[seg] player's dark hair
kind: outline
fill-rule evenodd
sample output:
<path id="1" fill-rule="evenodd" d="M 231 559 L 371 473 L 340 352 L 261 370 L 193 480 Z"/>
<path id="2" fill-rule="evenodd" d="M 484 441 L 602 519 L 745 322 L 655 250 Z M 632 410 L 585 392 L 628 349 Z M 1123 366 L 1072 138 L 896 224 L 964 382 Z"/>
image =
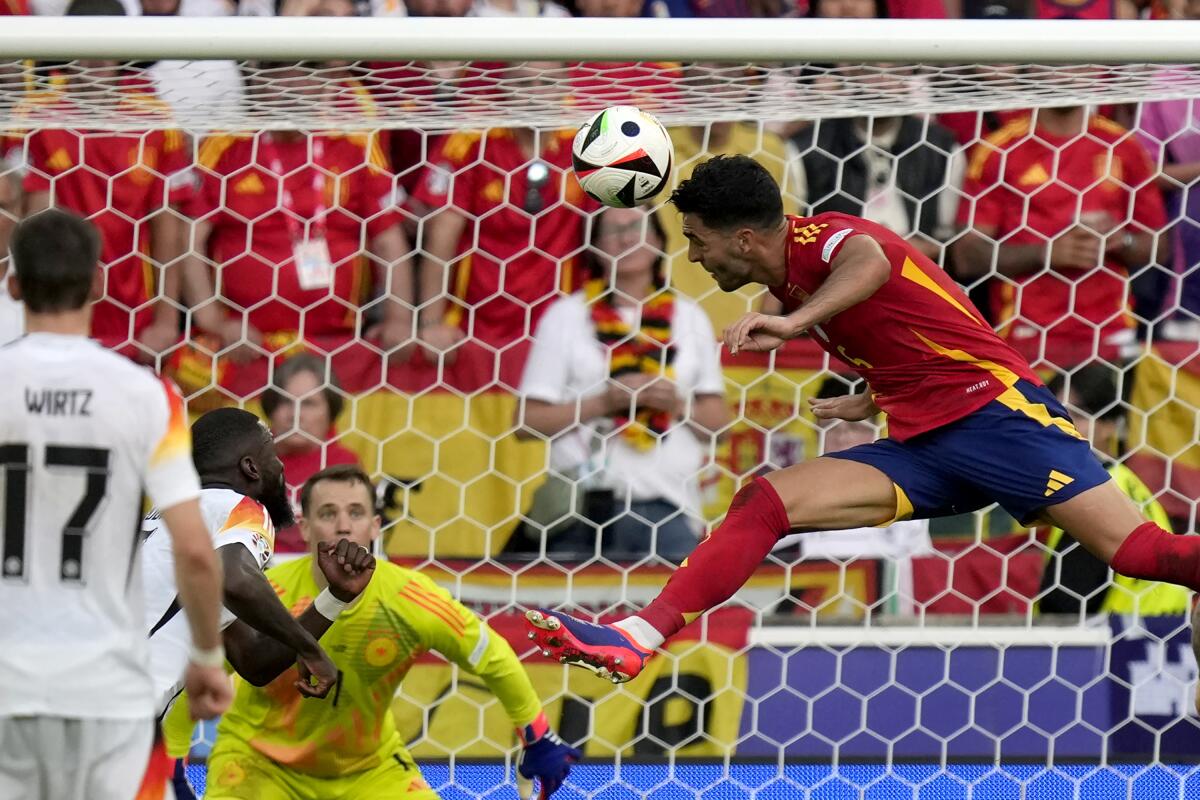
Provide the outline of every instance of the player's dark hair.
<path id="1" fill-rule="evenodd" d="M 886 19 L 890 17 L 890 14 L 886 0 L 874 0 L 875 12 L 875 18 L 880 19 Z M 808 16 L 814 18 L 819 18 L 823 16 L 822 11 L 822 4 L 821 0 L 810 0 L 809 5 Z"/>
<path id="2" fill-rule="evenodd" d="M 30 311 L 37 313 L 51 313 L 78 310 L 88 303 L 101 251 L 101 240 L 94 226 L 77 215 L 57 209 L 47 209 L 22 220 L 14 229 L 10 242 L 10 251 L 18 284 L 25 304 Z"/>
<path id="3" fill-rule="evenodd" d="M 242 457 L 256 452 L 263 441 L 264 431 L 257 416 L 249 412 L 235 408 L 221 408 L 205 413 L 191 426 L 194 465 L 201 478 L 219 476 L 237 469 Z"/>
<path id="4" fill-rule="evenodd" d="M 65 16 L 126 16 L 126 10 L 119 0 L 72 0 L 65 12 Z"/>
<path id="5" fill-rule="evenodd" d="M 316 485 L 324 481 L 332 481 L 351 484 L 358 484 L 365 487 L 370 498 L 373 511 L 375 504 L 375 487 L 370 478 L 362 468 L 353 464 L 341 464 L 328 467 L 315 473 L 306 480 L 300 492 L 300 502 L 302 513 L 306 518 L 309 512 L 312 493 Z"/>
<path id="6" fill-rule="evenodd" d="M 331 420 L 336 420 L 344 408 L 345 400 L 340 391 L 341 386 L 327 360 L 312 353 L 305 352 L 289 357 L 275 369 L 271 384 L 261 396 L 261 404 L 264 412 L 269 418 L 283 403 L 297 401 L 301 398 L 291 396 L 285 388 L 292 378 L 305 372 L 313 374 L 323 385 L 322 392 L 329 407 Z"/>
<path id="7" fill-rule="evenodd" d="M 1116 369 L 1106 364 L 1093 362 L 1070 373 L 1058 373 L 1050 383 L 1048 388 L 1058 397 L 1066 398 L 1065 393 L 1068 389 L 1073 396 L 1074 404 L 1079 410 L 1098 420 L 1113 421 L 1123 418 L 1126 412 L 1121 400 L 1120 383 Z"/>
<path id="8" fill-rule="evenodd" d="M 723 230 L 746 227 L 764 230 L 775 228 L 782 223 L 784 213 L 780 189 L 771 174 L 754 159 L 743 155 L 726 156 L 718 155 L 697 166 L 690 178 L 682 182 L 671 194 L 670 201 L 681 214 L 691 213 L 697 215 L 706 227 Z"/>

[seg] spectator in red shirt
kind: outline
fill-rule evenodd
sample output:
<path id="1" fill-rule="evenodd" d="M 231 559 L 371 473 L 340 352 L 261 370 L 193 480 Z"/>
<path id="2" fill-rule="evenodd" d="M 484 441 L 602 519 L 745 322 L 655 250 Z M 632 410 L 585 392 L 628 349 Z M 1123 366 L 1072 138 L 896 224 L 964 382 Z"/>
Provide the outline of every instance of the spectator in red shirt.
<path id="1" fill-rule="evenodd" d="M 433 211 L 425 223 L 423 248 L 428 258 L 422 266 L 420 339 L 431 351 L 453 356 L 452 347 L 466 335 L 497 348 L 531 336 L 544 309 L 564 291 L 574 290 L 576 263 L 583 249 L 588 212 L 597 206 L 583 194 L 571 170 L 571 145 L 575 131 L 543 131 L 524 129 L 491 129 L 485 134 L 461 132 L 447 137 L 435 151 L 413 197 Z"/>
<path id="2" fill-rule="evenodd" d="M 965 280 L 999 273 L 992 283 L 992 300 L 1001 334 L 1033 363 L 1070 366 L 1096 358 L 1115 360 L 1134 339 L 1134 321 L 1129 311 L 1129 274 L 1152 263 L 1159 254 L 1157 233 L 1166 223 L 1163 201 L 1155 184 L 1155 171 L 1141 145 L 1124 128 L 1081 107 L 1040 110 L 1036 116 L 1016 120 L 987 138 L 972 154 L 964 187 L 967 198 L 959 207 L 959 222 L 973 230 L 957 242 L 959 268 Z"/>
<path id="3" fill-rule="evenodd" d="M 386 287 L 381 321 L 364 333 L 389 351 L 411 339 L 412 272 L 408 244 L 396 210 L 392 176 L 376 138 L 368 134 L 271 131 L 252 135 L 219 135 L 205 140 L 198 155 L 198 185 L 191 212 L 196 221 L 193 249 L 216 266 L 213 270 L 198 257 L 187 260 L 185 278 L 198 326 L 219 337 L 222 346 L 267 343 L 270 352 L 309 337 L 355 337 L 372 285 L 372 267 L 376 267 L 376 285 Z M 290 81 L 293 92 L 310 92 L 309 100 L 319 109 L 328 85 L 306 68 L 273 68 L 272 80 Z M 233 354 L 236 361 L 254 357 L 254 348 L 240 347 Z M 214 302 L 214 275 L 219 278 L 220 303 Z"/>
<path id="4" fill-rule="evenodd" d="M 335 422 L 345 405 L 339 382 L 323 358 L 309 352 L 288 357 L 274 372 L 272 384 L 262 395 L 261 403 L 275 437 L 277 451 L 283 464 L 290 497 L 295 503 L 300 489 L 311 475 L 326 467 L 341 464 L 361 465 L 358 456 L 333 438 L 336 434 Z M 277 534 L 275 552 L 301 552 L 307 549 L 294 526 Z"/>
<path id="5" fill-rule="evenodd" d="M 123 72 L 118 61 L 87 60 L 74 63 L 86 71 L 86 79 L 65 68 L 61 88 L 29 96 L 24 113 L 34 130 L 23 137 L 28 169 L 24 179 L 26 216 L 52 206 L 71 210 L 89 219 L 101 231 L 105 297 L 93 308 L 92 335 L 106 345 L 150 361 L 179 340 L 178 308 L 170 301 L 178 297 L 178 281 L 171 266 L 178 257 L 182 222 L 169 211 L 172 188 L 178 188 L 191 163 L 183 134 L 175 130 L 125 131 L 95 131 L 37 126 L 38 120 L 52 120 L 81 111 L 74 98 L 86 92 L 89 107 L 98 102 L 112 103 L 117 114 L 167 115 L 170 110 L 154 96 L 149 83 Z M 67 15 L 124 15 L 118 0 L 75 0 Z"/>

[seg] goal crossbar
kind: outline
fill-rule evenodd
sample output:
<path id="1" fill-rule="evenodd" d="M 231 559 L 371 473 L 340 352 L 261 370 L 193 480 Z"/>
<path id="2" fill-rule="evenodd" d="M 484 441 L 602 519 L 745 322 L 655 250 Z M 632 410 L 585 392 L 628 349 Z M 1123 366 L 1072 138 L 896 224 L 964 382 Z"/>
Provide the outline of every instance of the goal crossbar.
<path id="1" fill-rule="evenodd" d="M 728 20 L 592 18 L 308 18 L 276 17 L 70 18 L 64 17 L 8 17 L 0 28 L 0 59 L 273 59 L 430 60 L 434 59 L 553 60 L 649 60 L 771 62 L 1035 63 L 1193 63 L 1200 59 L 1200 21 L 1160 21 L 737 19 Z"/>

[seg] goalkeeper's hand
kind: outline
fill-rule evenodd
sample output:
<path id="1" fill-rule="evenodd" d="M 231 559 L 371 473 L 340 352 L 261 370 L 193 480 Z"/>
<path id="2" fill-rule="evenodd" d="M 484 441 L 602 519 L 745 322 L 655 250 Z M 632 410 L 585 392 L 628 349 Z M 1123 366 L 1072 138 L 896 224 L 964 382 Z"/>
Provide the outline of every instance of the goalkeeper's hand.
<path id="1" fill-rule="evenodd" d="M 538 800 L 546 800 L 561 787 L 573 764 L 582 758 L 581 751 L 564 743 L 548 726 L 544 713 L 540 713 L 533 722 L 516 731 L 524 746 L 518 765 L 519 774 L 530 780 L 536 779 L 539 784 Z"/>

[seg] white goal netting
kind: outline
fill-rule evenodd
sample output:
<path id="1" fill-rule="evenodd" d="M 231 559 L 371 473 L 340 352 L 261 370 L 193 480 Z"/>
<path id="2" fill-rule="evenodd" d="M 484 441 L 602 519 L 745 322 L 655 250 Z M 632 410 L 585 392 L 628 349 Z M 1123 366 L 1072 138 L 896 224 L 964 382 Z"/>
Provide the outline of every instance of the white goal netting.
<path id="1" fill-rule="evenodd" d="M 820 426 L 805 401 L 851 390 L 853 378 L 804 339 L 766 358 L 719 353 L 713 333 L 765 300 L 765 292 L 722 293 L 694 263 L 666 195 L 643 211 L 601 211 L 582 194 L 570 173 L 572 132 L 598 107 L 632 103 L 661 117 L 675 141 L 674 186 L 711 154 L 750 154 L 779 181 L 789 214 L 836 210 L 865 215 L 902 233 L 960 282 L 997 328 L 1061 393 L 1124 489 L 1180 535 L 1194 531 L 1200 478 L 1200 104 L 1200 75 L 1194 65 L 991 65 L 481 61 L 170 62 L 14 59 L 0 64 L 0 254 L 13 221 L 51 205 L 89 216 L 103 234 L 107 289 L 94 320 L 96 338 L 177 381 L 194 413 L 233 403 L 261 413 L 274 429 L 294 486 L 324 464 L 358 461 L 377 480 L 386 554 L 431 575 L 527 655 L 517 611 L 542 604 L 614 616 L 644 605 L 748 478 L 877 436 L 885 422 Z M 638 680 L 618 688 L 531 657 L 525 663 L 555 728 L 586 752 L 566 797 L 1188 797 L 1197 789 L 1196 667 L 1189 643 L 1189 592 L 1114 578 L 1060 532 L 1024 528 L 995 507 L 968 516 L 784 541 L 732 603 L 674 639 Z M 413 663 L 394 703 L 398 731 L 445 797 L 492 797 L 516 744 L 502 708 L 477 679 L 429 654 Z M 593 402 L 664 324 L 670 330 L 672 410 L 629 422 L 613 405 Z M 192 759 L 201 765 L 216 733 L 198 728 Z M 295 531 L 280 534 L 280 552 L 304 550 Z M 600 341 L 596 329 L 625 331 L 621 342 Z"/>

